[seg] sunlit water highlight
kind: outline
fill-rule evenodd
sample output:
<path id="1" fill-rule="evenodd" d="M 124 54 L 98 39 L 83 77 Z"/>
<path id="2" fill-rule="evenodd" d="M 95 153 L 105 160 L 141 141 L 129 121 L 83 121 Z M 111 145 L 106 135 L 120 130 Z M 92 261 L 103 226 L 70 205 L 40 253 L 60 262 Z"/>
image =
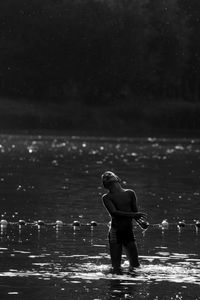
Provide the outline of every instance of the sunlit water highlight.
<path id="1" fill-rule="evenodd" d="M 200 217 L 199 198 L 200 140 L 194 139 L 123 139 L 29 136 L 3 136 L 0 142 L 0 165 L 1 169 L 0 188 L 0 210 L 1 218 L 13 222 L 23 219 L 31 223 L 40 219 L 50 223 L 59 220 L 71 225 L 75 219 L 85 224 L 94 220 L 101 224 L 96 227 L 82 226 L 75 228 L 70 225 L 59 229 L 54 226 L 43 226 L 27 225 L 19 227 L 16 223 L 1 228 L 0 243 L 0 258 L 1 262 L 0 279 L 0 299 L 27 299 L 31 300 L 62 299 L 170 299 L 199 299 L 200 272 L 199 231 L 193 223 Z M 166 231 L 159 226 L 152 226 L 144 233 L 135 225 L 135 231 L 140 257 L 141 267 L 132 274 L 128 274 L 128 263 L 123 255 L 123 275 L 114 275 L 110 273 L 110 261 L 107 243 L 107 224 L 109 219 L 101 203 L 101 196 L 104 191 L 101 186 L 100 176 L 107 168 L 118 172 L 121 178 L 127 182 L 127 186 L 136 190 L 140 207 L 149 214 L 149 223 L 156 224 L 167 218 L 171 224 Z M 187 225 L 183 228 L 177 228 L 178 220 L 185 220 Z"/>

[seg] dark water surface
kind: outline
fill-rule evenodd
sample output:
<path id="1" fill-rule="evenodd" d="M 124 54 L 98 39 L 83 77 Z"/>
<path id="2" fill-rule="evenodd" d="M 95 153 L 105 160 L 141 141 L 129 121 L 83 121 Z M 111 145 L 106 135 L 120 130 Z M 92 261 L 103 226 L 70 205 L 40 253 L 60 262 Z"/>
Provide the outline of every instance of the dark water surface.
<path id="1" fill-rule="evenodd" d="M 0 299 L 56 300 L 67 299 L 152 299 L 189 300 L 200 299 L 200 231 L 194 226 L 194 220 L 200 219 L 200 139 L 160 139 L 152 138 L 132 139 L 34 136 L 1 135 L 0 140 L 0 216 L 9 222 L 8 226 L 1 226 L 0 245 Z M 110 263 L 107 244 L 107 224 L 109 219 L 101 202 L 101 196 L 104 192 L 100 180 L 100 174 L 108 169 L 116 171 L 126 183 L 127 188 L 132 188 L 136 191 L 140 210 L 147 212 L 149 216 L 150 228 L 144 233 L 135 225 L 135 233 L 137 238 L 141 267 L 133 276 L 128 274 L 116 275 L 109 274 Z M 166 218 L 170 224 L 169 229 L 164 230 L 158 225 Z M 39 228 L 34 222 L 40 219 L 49 224 Z M 181 220 L 185 220 L 186 226 L 178 230 L 176 223 Z M 56 220 L 61 220 L 66 224 L 58 229 L 54 224 Z M 19 227 L 17 221 L 22 218 L 29 224 Z M 77 219 L 82 225 L 76 228 L 71 225 Z M 89 225 L 92 219 L 99 223 L 94 228 Z M 128 264 L 124 255 L 123 268 L 126 272 Z"/>

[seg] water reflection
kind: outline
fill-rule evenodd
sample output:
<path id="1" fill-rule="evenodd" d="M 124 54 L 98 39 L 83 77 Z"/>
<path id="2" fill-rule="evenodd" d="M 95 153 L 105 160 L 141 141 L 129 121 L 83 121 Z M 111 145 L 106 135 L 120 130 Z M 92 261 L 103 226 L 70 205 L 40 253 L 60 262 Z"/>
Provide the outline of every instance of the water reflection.
<path id="1" fill-rule="evenodd" d="M 92 229 L 88 227 L 80 228 L 82 227 L 67 227 L 57 231 L 55 227 L 48 227 L 39 229 L 35 226 L 19 229 L 15 226 L 6 230 L 3 234 L 2 245 L 6 246 L 0 248 L 0 253 L 1 257 L 5 257 L 16 258 L 12 262 L 12 267 L 1 273 L 1 277 L 24 277 L 39 276 L 39 278 L 58 278 L 83 280 L 88 280 L 93 281 L 101 279 L 108 280 L 119 280 L 133 285 L 139 282 L 163 282 L 161 281 L 188 283 L 198 285 L 200 284 L 200 260 L 197 249 L 199 246 L 199 236 L 196 241 L 196 247 L 193 243 L 193 253 L 184 253 L 178 251 L 180 246 L 187 250 L 184 244 L 187 243 L 187 237 L 194 236 L 194 230 L 190 228 L 187 231 L 187 236 L 180 236 L 174 228 L 166 233 L 160 242 L 151 249 L 153 255 L 149 254 L 140 256 L 141 262 L 141 268 L 137 270 L 135 274 L 128 274 L 128 267 L 125 255 L 123 265 L 124 275 L 113 275 L 109 273 L 110 265 L 110 260 L 107 251 L 107 245 L 103 241 L 101 237 L 104 233 L 104 227 Z M 154 227 L 147 232 L 145 237 L 140 238 L 140 251 L 148 252 L 148 240 L 156 236 L 159 240 L 159 232 Z M 178 244 L 170 245 L 170 242 L 175 239 L 175 236 L 180 239 Z M 26 267 L 25 270 L 21 267 L 21 260 Z M 7 269 L 10 264 L 7 261 Z M 146 245 L 141 242 L 145 240 Z M 172 252 L 176 248 L 176 252 Z"/>

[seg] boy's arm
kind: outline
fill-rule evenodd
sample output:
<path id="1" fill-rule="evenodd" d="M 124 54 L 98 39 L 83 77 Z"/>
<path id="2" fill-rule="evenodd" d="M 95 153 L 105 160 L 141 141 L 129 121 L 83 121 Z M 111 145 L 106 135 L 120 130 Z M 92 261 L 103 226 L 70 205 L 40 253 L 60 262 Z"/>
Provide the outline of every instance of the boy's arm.
<path id="1" fill-rule="evenodd" d="M 131 207 L 132 211 L 137 213 L 140 214 L 140 217 L 136 219 L 136 220 L 141 218 L 146 219 L 146 214 L 144 213 L 138 213 L 137 198 L 135 192 L 132 190 L 128 190 L 128 192 L 132 200 L 131 205 Z"/>
<path id="2" fill-rule="evenodd" d="M 117 210 L 115 206 L 108 195 L 104 195 L 102 198 L 103 202 L 104 205 L 111 216 L 115 216 L 130 217 L 136 219 L 138 219 L 145 216 L 144 214 L 136 211 L 137 212 L 126 212 L 118 210 Z"/>
<path id="3" fill-rule="evenodd" d="M 131 210 L 134 212 L 138 212 L 137 199 L 135 192 L 132 190 L 127 190 L 130 196 L 132 201 L 131 204 Z"/>

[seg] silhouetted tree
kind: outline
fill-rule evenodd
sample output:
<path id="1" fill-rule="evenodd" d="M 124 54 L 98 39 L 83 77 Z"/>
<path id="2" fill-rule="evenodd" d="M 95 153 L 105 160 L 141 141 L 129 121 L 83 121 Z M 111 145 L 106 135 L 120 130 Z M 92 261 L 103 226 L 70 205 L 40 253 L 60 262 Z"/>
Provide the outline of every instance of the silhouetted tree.
<path id="1" fill-rule="evenodd" d="M 0 94 L 20 96 L 46 101 L 72 101 L 77 97 L 87 105 L 111 103 L 121 100 L 121 94 L 128 90 L 127 96 L 147 98 L 147 97 L 163 99 L 167 98 L 188 97 L 197 99 L 199 95 L 199 66 L 200 44 L 198 39 L 200 3 L 196 0 L 136 0 L 38 0 L 0 0 Z"/>

